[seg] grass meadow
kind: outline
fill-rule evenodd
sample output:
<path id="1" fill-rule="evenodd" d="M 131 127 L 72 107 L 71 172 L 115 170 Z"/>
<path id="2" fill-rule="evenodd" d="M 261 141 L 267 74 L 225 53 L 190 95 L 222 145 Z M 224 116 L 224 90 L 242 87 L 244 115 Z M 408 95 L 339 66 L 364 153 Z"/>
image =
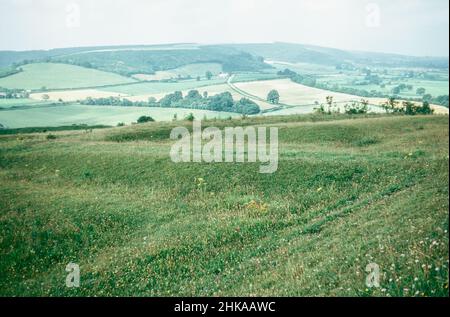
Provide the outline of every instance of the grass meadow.
<path id="1" fill-rule="evenodd" d="M 218 163 L 173 163 L 169 157 L 171 128 L 177 125 L 190 126 L 188 122 L 152 123 L 129 127 L 88 131 L 70 131 L 22 134 L 0 136 L 0 295 L 31 296 L 289 296 L 448 296 L 448 220 L 449 122 L 447 116 L 414 117 L 373 115 L 357 116 L 333 115 L 329 116 L 308 115 L 302 116 L 255 118 L 207 121 L 203 124 L 220 127 L 236 125 L 275 126 L 279 128 L 280 163 L 275 174 L 258 174 L 259 163 L 234 164 Z M 79 263 L 81 271 L 81 285 L 76 290 L 65 287 L 65 268 L 68 262 Z M 381 288 L 367 289 L 365 266 L 377 262 L 381 271 Z"/>
<path id="2" fill-rule="evenodd" d="M 114 126 L 120 123 L 130 124 L 137 121 L 140 116 L 150 116 L 157 121 L 171 121 L 176 113 L 178 119 L 182 119 L 191 113 L 198 119 L 209 118 L 221 118 L 236 117 L 240 115 L 233 113 L 193 109 L 171 108 L 131 107 L 109 106 L 91 106 L 75 104 L 61 105 L 36 106 L 24 109 L 0 110 L 0 123 L 7 127 L 12 128 L 59 126 L 65 126 L 75 124 L 100 125 L 107 125 Z"/>
<path id="3" fill-rule="evenodd" d="M 33 63 L 21 67 L 24 71 L 0 79 L 0 87 L 11 89 L 17 88 L 33 90 L 40 89 L 44 87 L 48 89 L 55 89 L 89 87 L 93 86 L 114 85 L 134 82 L 135 80 L 112 73 L 71 65 L 54 63 Z"/>

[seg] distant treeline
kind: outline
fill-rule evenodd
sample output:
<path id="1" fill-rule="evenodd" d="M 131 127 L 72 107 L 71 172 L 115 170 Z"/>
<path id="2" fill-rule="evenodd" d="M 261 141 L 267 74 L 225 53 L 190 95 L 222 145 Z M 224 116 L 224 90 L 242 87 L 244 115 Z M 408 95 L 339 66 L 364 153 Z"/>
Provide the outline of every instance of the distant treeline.
<path id="1" fill-rule="evenodd" d="M 114 106 L 120 106 L 129 107 L 131 106 L 144 107 L 181 108 L 207 110 L 215 111 L 230 112 L 248 115 L 256 114 L 260 113 L 260 108 L 256 103 L 247 98 L 243 98 L 238 101 L 234 100 L 230 92 L 225 92 L 209 97 L 206 92 L 202 95 L 198 90 L 190 90 L 185 97 L 180 90 L 166 95 L 158 101 L 152 97 L 147 101 L 130 101 L 129 99 L 116 97 L 100 98 L 92 98 L 90 97 L 80 102 L 82 105 L 90 105 L 105 106 L 109 105 Z"/>
<path id="2" fill-rule="evenodd" d="M 26 91 L 22 89 L 11 89 L 0 87 L 0 99 L 14 99 L 27 98 L 29 97 L 29 93 Z"/>

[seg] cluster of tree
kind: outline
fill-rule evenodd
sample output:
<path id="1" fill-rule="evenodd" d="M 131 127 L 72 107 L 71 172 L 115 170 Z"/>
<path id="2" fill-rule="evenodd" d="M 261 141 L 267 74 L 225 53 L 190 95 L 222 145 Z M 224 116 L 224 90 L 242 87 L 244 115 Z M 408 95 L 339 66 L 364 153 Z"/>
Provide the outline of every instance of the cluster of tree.
<path id="1" fill-rule="evenodd" d="M 1 87 L 0 88 L 0 99 L 16 99 L 27 98 L 29 97 L 29 93 L 26 91 L 22 89 L 9 89 Z"/>
<path id="2" fill-rule="evenodd" d="M 396 95 L 400 94 L 401 92 L 406 90 L 411 91 L 412 91 L 414 87 L 411 85 L 402 83 L 397 86 L 396 86 L 392 89 L 392 93 Z"/>
<path id="3" fill-rule="evenodd" d="M 339 64 L 335 66 L 336 70 L 344 70 L 353 71 L 358 69 L 353 65 L 354 64 L 349 63 L 343 63 Z"/>
<path id="4" fill-rule="evenodd" d="M 107 106 L 121 106 L 128 107 L 132 106 L 141 107 L 145 107 L 149 106 L 148 102 L 139 101 L 137 102 L 130 101 L 129 99 L 116 97 L 99 98 L 95 98 L 89 97 L 84 100 L 80 101 L 81 104 L 86 105 Z"/>
<path id="5" fill-rule="evenodd" d="M 449 95 L 440 95 L 442 96 L 432 97 L 431 102 L 432 103 L 444 106 L 448 108 L 449 106 Z"/>
<path id="6" fill-rule="evenodd" d="M 382 78 L 375 74 L 367 74 L 364 79 L 365 83 L 370 85 L 371 84 L 379 85 L 382 84 L 383 81 Z"/>
<path id="7" fill-rule="evenodd" d="M 430 106 L 430 102 L 424 101 L 421 106 L 420 104 L 408 101 L 403 101 L 402 103 L 398 102 L 395 98 L 390 98 L 381 106 L 389 113 L 398 113 L 408 115 L 413 115 L 422 114 L 424 115 L 433 114 L 434 110 Z"/>
<path id="8" fill-rule="evenodd" d="M 117 106 L 159 107 L 170 108 L 178 108 L 197 109 L 217 111 L 232 112 L 248 115 L 254 114 L 258 114 L 260 110 L 259 106 L 254 102 L 246 98 L 243 98 L 238 101 L 235 101 L 230 93 L 226 92 L 209 97 L 206 91 L 203 95 L 197 90 L 190 90 L 185 97 L 180 90 L 166 95 L 158 101 L 154 97 L 149 98 L 147 102 L 142 101 L 134 102 L 124 98 L 115 97 L 101 98 L 93 98 L 89 97 L 79 103 L 86 105 Z"/>
<path id="9" fill-rule="evenodd" d="M 425 95 L 426 91 L 426 89 L 422 87 L 418 87 L 420 88 L 417 88 L 416 93 L 418 95 L 423 95 L 421 96 Z"/>
<path id="10" fill-rule="evenodd" d="M 245 98 L 235 101 L 230 92 L 225 92 L 208 97 L 207 93 L 201 94 L 196 90 L 190 90 L 184 99 L 181 92 L 177 92 L 164 96 L 159 102 L 160 106 L 165 107 L 185 108 L 229 112 L 233 112 L 248 115 L 260 113 L 260 107 L 254 102 L 249 99 Z"/>
<path id="11" fill-rule="evenodd" d="M 310 76 L 304 76 L 297 73 L 289 69 L 285 69 L 284 71 L 279 71 L 276 75 L 289 77 L 292 81 L 297 83 L 312 87 L 316 87 L 317 83 L 317 81 L 314 77 Z"/>

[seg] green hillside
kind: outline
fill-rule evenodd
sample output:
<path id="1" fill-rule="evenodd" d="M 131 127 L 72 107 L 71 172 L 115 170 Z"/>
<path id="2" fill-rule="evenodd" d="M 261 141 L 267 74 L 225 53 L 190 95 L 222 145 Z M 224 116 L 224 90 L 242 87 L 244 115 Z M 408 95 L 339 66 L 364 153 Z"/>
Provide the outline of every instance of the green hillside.
<path id="1" fill-rule="evenodd" d="M 58 296 L 117 296 L 223 296 L 448 296 L 449 225 L 448 218 L 449 122 L 447 116 L 320 116 L 316 115 L 208 121 L 203 124 L 221 127 L 233 125 L 271 125 L 279 127 L 280 159 L 278 172 L 270 175 L 258 173 L 260 164 L 223 164 L 173 163 L 169 157 L 171 128 L 188 122 L 154 123 L 122 128 L 82 131 L 43 133 L 0 136 L 0 295 L 29 296 L 45 295 Z M 68 262 L 79 263 L 81 271 L 81 288 L 70 289 L 65 286 L 65 268 Z M 367 289 L 365 266 L 376 262 L 382 271 L 380 288 Z"/>
<path id="2" fill-rule="evenodd" d="M 37 63 L 33 64 L 28 64 L 21 67 L 23 71 L 6 77 L 0 78 L 0 87 L 11 89 L 13 88 L 30 89 L 40 89 L 44 87 L 48 89 L 75 88 L 129 83 L 135 80 L 115 74 L 77 66 L 71 65 L 51 63 Z"/>

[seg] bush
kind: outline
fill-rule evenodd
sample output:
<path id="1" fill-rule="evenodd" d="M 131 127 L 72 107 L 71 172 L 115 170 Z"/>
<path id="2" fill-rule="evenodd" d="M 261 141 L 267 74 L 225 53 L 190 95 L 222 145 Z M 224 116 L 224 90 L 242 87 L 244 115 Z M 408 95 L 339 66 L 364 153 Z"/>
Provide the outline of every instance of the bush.
<path id="1" fill-rule="evenodd" d="M 420 104 L 408 101 L 405 101 L 400 104 L 394 98 L 390 98 L 382 107 L 389 113 L 400 113 L 408 115 L 414 115 L 421 114 L 426 115 L 433 114 L 434 110 L 430 106 L 429 101 L 424 101 L 421 106 Z"/>
<path id="2" fill-rule="evenodd" d="M 155 121 L 152 117 L 148 116 L 140 116 L 142 117 L 138 118 L 137 123 L 141 124 L 142 123 L 152 122 Z"/>
<path id="3" fill-rule="evenodd" d="M 366 114 L 368 111 L 368 101 L 364 100 L 360 101 L 362 102 L 354 102 L 350 105 L 345 105 L 345 113 L 348 114 Z"/>
<path id="4" fill-rule="evenodd" d="M 185 118 L 185 120 L 190 121 L 194 121 L 195 119 L 194 115 L 192 114 L 194 113 L 192 113 L 188 114 Z"/>

